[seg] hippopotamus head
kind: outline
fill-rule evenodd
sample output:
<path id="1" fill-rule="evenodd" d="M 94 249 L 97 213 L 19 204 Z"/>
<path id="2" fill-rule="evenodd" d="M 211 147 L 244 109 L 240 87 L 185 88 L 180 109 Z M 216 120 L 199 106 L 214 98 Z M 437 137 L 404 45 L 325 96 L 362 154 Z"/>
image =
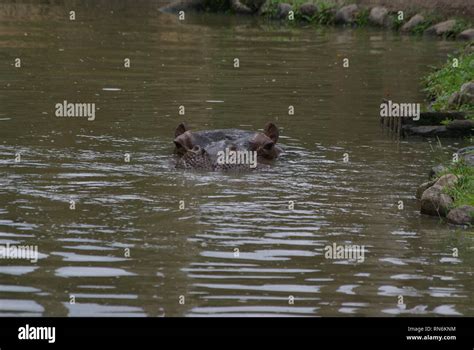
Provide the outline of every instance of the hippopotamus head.
<path id="1" fill-rule="evenodd" d="M 271 123 L 267 123 L 262 132 L 256 132 L 234 129 L 207 130 L 201 131 L 190 131 L 185 124 L 181 122 L 176 129 L 174 142 L 175 146 L 175 152 L 178 156 L 177 167 L 211 170 L 252 169 L 257 167 L 260 163 L 266 163 L 278 157 L 281 152 L 281 148 L 276 145 L 279 137 L 279 131 L 275 124 Z"/>

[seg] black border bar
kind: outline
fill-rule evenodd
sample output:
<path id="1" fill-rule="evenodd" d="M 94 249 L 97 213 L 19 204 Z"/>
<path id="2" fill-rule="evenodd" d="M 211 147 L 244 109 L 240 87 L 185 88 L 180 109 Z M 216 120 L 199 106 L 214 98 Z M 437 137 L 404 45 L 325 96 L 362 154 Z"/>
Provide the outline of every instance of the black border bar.
<path id="1" fill-rule="evenodd" d="M 115 346 L 122 346 L 129 342 L 131 344 L 141 341 L 149 342 L 163 337 L 216 336 L 240 337 L 245 336 L 260 336 L 279 337 L 284 336 L 313 337 L 325 342 L 329 341 L 337 345 L 343 343 L 347 345 L 398 345 L 407 348 L 425 348 L 474 349 L 474 318 L 470 317 L 384 317 L 380 318 L 368 317 L 280 318 L 220 318 L 216 317 L 198 318 L 92 318 L 88 317 L 66 318 L 0 318 L 0 350 L 34 348 L 62 348 L 73 345 L 87 347 L 100 342 Z M 32 327 L 55 327 L 55 343 L 50 343 L 46 340 L 18 340 L 19 328 L 28 325 Z M 433 340 L 432 336 L 456 336 L 455 340 L 451 339 Z M 407 336 L 429 336 L 425 339 L 407 339 Z"/>

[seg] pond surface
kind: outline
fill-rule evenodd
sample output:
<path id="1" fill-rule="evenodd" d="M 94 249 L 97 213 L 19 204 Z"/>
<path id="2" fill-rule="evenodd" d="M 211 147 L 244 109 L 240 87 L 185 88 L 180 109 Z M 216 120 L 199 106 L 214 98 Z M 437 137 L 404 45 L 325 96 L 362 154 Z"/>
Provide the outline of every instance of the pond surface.
<path id="1" fill-rule="evenodd" d="M 441 140 L 442 146 L 419 139 L 396 141 L 379 128 L 379 105 L 383 96 L 399 102 L 423 102 L 419 79 L 458 47 L 455 42 L 400 36 L 390 32 L 365 29 L 291 27 L 247 18 L 187 14 L 185 22 L 157 10 L 159 3 L 126 1 L 81 5 L 71 2 L 61 5 L 30 5 L 2 4 L 0 10 L 0 244 L 38 245 L 39 262 L 0 259 L 0 316 L 143 316 L 314 315 L 319 316 L 474 315 L 473 232 L 452 229 L 434 217 L 420 216 L 415 195 L 416 186 L 426 180 L 429 167 L 448 158 L 454 150 L 467 144 L 459 140 Z M 243 174 L 229 174 L 175 170 L 172 160 L 174 128 L 184 119 L 194 130 L 236 127 L 255 131 L 271 120 L 281 128 L 280 142 L 285 152 L 270 169 Z M 64 101 L 96 103 L 96 119 L 55 117 L 55 105 Z M 364 262 L 325 259 L 325 245 L 364 245 L 366 250 Z M 76 21 L 68 20 L 70 9 L 76 10 Z M 124 58 L 130 58 L 131 68 L 124 68 Z M 180 105 L 185 106 L 185 116 L 177 114 Z M 21 68 L 15 68 L 15 58 L 21 58 Z M 349 59 L 349 68 L 342 67 L 344 57 Z M 294 106 L 295 115 L 288 115 L 288 106 Z M 240 68 L 234 68 L 234 58 L 239 58 Z M 70 200 L 75 201 L 75 210 L 70 209 Z"/>

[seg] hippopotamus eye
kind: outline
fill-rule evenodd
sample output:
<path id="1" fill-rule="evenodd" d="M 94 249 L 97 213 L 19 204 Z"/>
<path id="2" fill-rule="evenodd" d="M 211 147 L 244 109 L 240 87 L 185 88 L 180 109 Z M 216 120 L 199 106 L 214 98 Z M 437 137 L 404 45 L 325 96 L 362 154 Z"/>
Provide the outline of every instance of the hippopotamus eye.
<path id="1" fill-rule="evenodd" d="M 177 149 L 179 149 L 184 148 L 182 144 L 180 142 L 176 141 L 174 141 L 174 143 Z"/>
<path id="2" fill-rule="evenodd" d="M 266 142 L 268 143 L 264 144 L 263 148 L 266 150 L 271 150 L 274 145 L 274 142 Z"/>

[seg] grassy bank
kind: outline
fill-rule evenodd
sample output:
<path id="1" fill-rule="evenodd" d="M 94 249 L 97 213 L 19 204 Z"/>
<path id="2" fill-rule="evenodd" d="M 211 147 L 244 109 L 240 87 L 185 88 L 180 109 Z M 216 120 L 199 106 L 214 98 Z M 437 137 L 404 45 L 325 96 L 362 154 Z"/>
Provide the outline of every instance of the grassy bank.
<path id="1" fill-rule="evenodd" d="M 450 105 L 450 99 L 453 94 L 460 91 L 462 85 L 474 79 L 474 52 L 468 53 L 469 47 L 467 47 L 463 54 L 456 56 L 450 56 L 444 65 L 435 69 L 432 73 L 423 78 L 424 90 L 434 101 L 432 108 L 436 111 L 443 111 L 454 110 L 467 112 L 467 119 L 474 119 L 474 104 Z M 474 169 L 462 160 L 449 166 L 440 176 L 449 173 L 456 175 L 459 179 L 455 186 L 447 190 L 447 194 L 453 197 L 454 202 L 453 207 L 457 207 L 465 205 L 474 206 Z M 456 57 L 457 61 L 453 61 Z"/>
<path id="2" fill-rule="evenodd" d="M 443 66 L 437 69 L 423 79 L 424 89 L 428 96 L 434 100 L 432 107 L 435 111 L 439 111 L 456 110 L 468 112 L 468 118 L 474 119 L 474 104 L 465 104 L 452 106 L 448 103 L 453 93 L 460 91 L 462 85 L 474 79 L 474 53 L 465 53 L 457 57 L 451 56 Z M 453 65 L 455 57 L 458 59 L 458 66 Z"/>
<path id="3" fill-rule="evenodd" d="M 281 3 L 287 3 L 291 5 L 294 12 L 295 17 L 295 21 L 289 23 L 302 22 L 311 23 L 315 24 L 324 25 L 329 25 L 334 24 L 334 20 L 337 9 L 336 5 L 328 1 L 317 1 L 311 2 L 307 0 L 292 0 L 288 1 L 276 0 L 267 0 L 263 13 L 264 16 L 271 18 L 275 18 L 277 14 L 278 10 L 278 5 Z M 300 10 L 300 6 L 307 3 L 311 3 L 315 5 L 317 9 L 316 14 L 310 17 L 302 14 Z"/>
<path id="4" fill-rule="evenodd" d="M 337 5 L 329 0 L 267 0 L 262 12 L 263 15 L 270 18 L 275 18 L 278 11 L 278 5 L 282 3 L 287 3 L 291 5 L 294 13 L 294 21 L 287 21 L 291 24 L 302 22 L 307 24 L 328 25 L 334 24 L 335 15 L 338 9 L 355 1 L 347 1 L 343 4 Z M 436 12 L 419 12 L 424 16 L 424 21 L 416 26 L 411 31 L 412 34 L 417 34 L 421 35 L 427 28 L 448 18 Z M 449 17 L 449 19 L 456 19 L 456 26 L 450 31 L 444 35 L 447 38 L 454 38 L 465 29 L 472 28 L 474 24 L 471 20 L 465 18 L 455 17 Z M 389 13 L 389 17 L 391 17 L 391 29 L 398 30 L 413 16 L 417 13 L 410 9 L 405 11 L 403 20 L 398 19 L 398 13 L 394 11 Z M 370 8 L 361 6 L 355 20 L 354 26 L 361 27 L 371 25 L 369 20 Z M 317 9 L 316 14 L 310 17 L 303 14 L 300 9 L 303 4 L 313 4 Z"/>
<path id="5" fill-rule="evenodd" d="M 454 198 L 454 202 L 453 207 L 458 207 L 463 205 L 467 205 L 474 206 L 474 168 L 465 164 L 462 160 L 455 163 L 448 167 L 441 175 L 450 173 L 455 175 L 459 178 L 455 186 L 446 190 L 447 194 Z"/>
<path id="6" fill-rule="evenodd" d="M 426 29 L 427 29 L 431 26 L 446 20 L 448 19 L 438 13 L 431 12 L 429 13 L 424 13 L 422 14 L 424 18 L 423 22 L 414 27 L 410 32 L 416 35 L 422 35 Z M 474 23 L 464 18 L 457 17 L 449 17 L 449 19 L 456 19 L 456 24 L 454 28 L 443 36 L 446 38 L 456 38 L 458 34 L 469 28 L 473 27 Z"/>

